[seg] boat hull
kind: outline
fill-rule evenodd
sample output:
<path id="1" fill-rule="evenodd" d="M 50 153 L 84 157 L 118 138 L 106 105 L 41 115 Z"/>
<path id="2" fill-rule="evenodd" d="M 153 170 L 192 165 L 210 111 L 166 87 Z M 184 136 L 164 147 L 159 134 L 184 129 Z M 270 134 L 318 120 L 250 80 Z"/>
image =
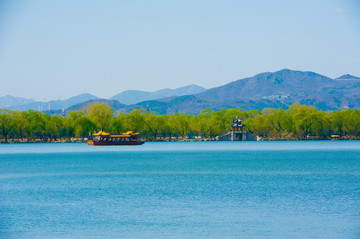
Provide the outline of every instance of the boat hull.
<path id="1" fill-rule="evenodd" d="M 114 146 L 131 145 L 141 145 L 145 143 L 142 141 L 128 141 L 114 142 L 110 142 L 96 141 L 90 140 L 86 142 L 88 145 L 97 146 Z"/>

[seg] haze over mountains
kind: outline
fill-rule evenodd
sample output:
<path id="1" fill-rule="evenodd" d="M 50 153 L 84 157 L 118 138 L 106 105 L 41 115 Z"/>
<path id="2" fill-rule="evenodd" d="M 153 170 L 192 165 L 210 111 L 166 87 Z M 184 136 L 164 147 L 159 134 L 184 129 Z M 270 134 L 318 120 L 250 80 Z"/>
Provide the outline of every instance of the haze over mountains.
<path id="1" fill-rule="evenodd" d="M 8 95 L 0 97 L 0 108 L 8 108 L 13 106 L 22 105 L 34 102 L 34 100 L 22 98 L 20 97 L 15 97 Z"/>
<path id="2" fill-rule="evenodd" d="M 30 109 L 34 110 L 43 111 L 51 109 L 56 110 L 66 109 L 76 104 L 77 104 L 91 100 L 99 99 L 99 97 L 90 94 L 84 93 L 86 94 L 81 94 L 77 96 L 75 96 L 65 100 L 56 100 L 45 102 L 32 101 L 32 102 L 26 104 L 14 105 L 10 107 L 6 107 L 6 108 L 14 110 L 18 110 L 25 111 Z"/>
<path id="3" fill-rule="evenodd" d="M 157 91 L 151 92 L 140 91 L 132 90 L 125 91 L 118 94 L 110 98 L 111 99 L 116 100 L 124 104 L 130 105 L 131 104 L 135 104 L 144 101 L 157 99 L 174 96 L 191 95 L 195 94 L 200 93 L 206 90 L 205 88 L 204 88 L 194 84 L 183 87 L 174 89 L 162 89 Z"/>
<path id="4" fill-rule="evenodd" d="M 31 109 L 38 110 L 40 104 L 41 110 L 48 110 L 49 106 L 53 110 L 59 110 L 67 107 L 70 110 L 87 108 L 97 102 L 107 103 L 113 107 L 115 111 L 129 112 L 133 109 L 145 109 L 149 108 L 151 112 L 155 112 L 159 114 L 170 114 L 179 112 L 188 113 L 198 113 L 207 108 L 211 108 L 217 110 L 237 107 L 249 110 L 257 109 L 261 110 L 268 107 L 275 108 L 286 108 L 290 105 L 296 103 L 309 105 L 313 105 L 323 110 L 332 110 L 346 108 L 351 108 L 356 109 L 360 108 L 360 78 L 349 75 L 344 75 L 334 79 L 312 72 L 296 71 L 285 69 L 275 72 L 267 72 L 258 74 L 254 76 L 231 82 L 225 85 L 206 90 L 196 85 L 192 85 L 176 89 L 164 89 L 153 92 L 135 91 L 125 91 L 112 97 L 107 100 L 88 94 L 83 94 L 64 101 L 52 101 L 44 103 L 38 102 L 32 102 L 21 105 L 13 105 L 5 108 L 24 110 Z M 0 100 L 0 106 L 4 107 L 4 103 Z M 18 97 L 17 102 L 22 102 Z"/>
<path id="5" fill-rule="evenodd" d="M 132 90 L 125 91 L 118 94 L 108 99 L 102 99 L 94 95 L 88 94 L 86 93 L 75 96 L 65 100 L 59 100 L 44 102 L 40 102 L 29 99 L 22 98 L 18 97 L 8 96 L 0 97 L 0 108 L 5 108 L 13 110 L 18 110 L 25 111 L 30 109 L 34 110 L 43 111 L 56 111 L 64 109 L 77 109 L 79 104 L 85 103 L 86 106 L 90 104 L 87 102 L 95 101 L 104 103 L 108 102 L 112 102 L 112 104 L 117 106 L 125 104 L 129 105 L 137 103 L 143 101 L 162 98 L 176 96 L 189 95 L 199 93 L 205 91 L 206 89 L 202 87 L 201 87 L 194 84 L 174 89 L 168 89 L 168 88 L 151 92 L 140 91 Z M 119 101 L 119 104 L 114 103 L 114 101 Z"/>

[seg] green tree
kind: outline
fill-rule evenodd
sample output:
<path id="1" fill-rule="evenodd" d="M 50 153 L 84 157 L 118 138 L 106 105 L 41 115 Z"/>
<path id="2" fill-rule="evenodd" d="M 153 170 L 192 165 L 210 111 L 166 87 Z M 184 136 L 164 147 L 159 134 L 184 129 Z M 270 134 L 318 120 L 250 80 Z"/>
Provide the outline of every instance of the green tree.
<path id="1" fill-rule="evenodd" d="M 309 135 L 311 134 L 312 124 L 314 123 L 313 114 L 316 112 L 316 108 L 313 106 L 299 105 L 301 104 L 295 104 L 289 107 L 290 112 L 293 112 L 293 120 L 295 128 L 296 133 L 299 138 L 305 138 Z"/>
<path id="2" fill-rule="evenodd" d="M 329 116 L 333 131 L 333 133 L 338 134 L 341 138 L 344 134 L 344 130 L 345 126 L 344 127 L 345 122 L 345 118 L 346 110 L 338 110 L 340 111 L 335 111 L 331 112 Z"/>
<path id="3" fill-rule="evenodd" d="M 208 121 L 208 125 L 206 128 L 206 134 L 210 137 L 212 137 L 223 134 L 224 133 L 230 128 L 230 124 L 228 120 L 224 117 L 226 111 L 224 110 L 219 110 L 221 111 L 212 112 Z"/>
<path id="4" fill-rule="evenodd" d="M 19 112 L 9 110 L 5 109 L 0 109 L 0 122 L 1 134 L 7 142 L 8 136 L 10 133 L 18 123 L 18 121 L 17 117 Z"/>
<path id="5" fill-rule="evenodd" d="M 106 131 L 110 130 L 110 125 L 111 117 L 112 119 L 114 113 L 111 107 L 110 107 L 105 104 L 94 104 L 89 108 L 88 113 L 90 120 L 91 120 L 95 123 L 97 131 L 98 130 L 102 130 Z"/>
<path id="6" fill-rule="evenodd" d="M 163 137 L 163 138 L 168 137 L 170 137 L 171 140 L 172 133 L 171 128 L 169 124 L 169 120 L 171 116 L 167 115 L 160 115 L 158 116 L 159 120 L 159 124 L 161 124 L 161 129 L 160 131 Z"/>
<path id="7" fill-rule="evenodd" d="M 133 109 L 127 116 L 126 114 L 125 121 L 126 129 L 129 130 L 143 133 L 143 132 L 145 128 L 145 116 L 146 112 L 145 110 Z"/>
<path id="8" fill-rule="evenodd" d="M 80 137 L 85 138 L 89 136 L 96 128 L 96 127 L 95 123 L 91 121 L 87 115 L 83 115 L 79 117 L 78 117 L 75 122 L 75 137 L 79 138 Z"/>
<path id="9" fill-rule="evenodd" d="M 42 140 L 45 140 L 45 138 L 47 131 L 47 124 L 49 120 L 50 116 L 40 112 L 32 110 L 28 110 L 24 115 L 25 121 L 25 131 L 28 136 L 29 139 L 34 139 L 34 138 Z"/>
<path id="10" fill-rule="evenodd" d="M 323 137 L 329 137 L 331 134 L 331 125 L 329 117 L 330 116 L 326 113 L 325 112 L 316 110 L 317 111 L 312 112 L 310 116 L 311 118 L 312 123 L 311 126 L 311 134 L 316 136 Z"/>
<path id="11" fill-rule="evenodd" d="M 212 111 L 210 108 L 203 111 L 198 115 L 193 116 L 192 119 L 192 123 L 191 121 L 192 128 L 194 131 L 196 133 L 200 135 L 203 140 L 209 126 L 209 121 Z"/>
<path id="12" fill-rule="evenodd" d="M 178 113 L 171 115 L 168 119 L 168 124 L 170 131 L 170 135 L 174 135 L 177 139 L 179 137 L 180 133 L 180 126 L 178 121 L 178 117 L 179 113 Z"/>
<path id="13" fill-rule="evenodd" d="M 344 117 L 345 118 L 344 123 L 344 128 L 349 135 L 352 136 L 360 136 L 360 110 L 356 110 L 350 109 L 352 110 L 346 110 Z"/>
<path id="14" fill-rule="evenodd" d="M 292 129 L 292 116 L 290 112 L 286 110 L 287 111 L 285 111 L 280 108 L 281 109 L 266 109 L 268 110 L 268 114 L 266 114 L 267 119 L 271 125 L 272 129 L 271 128 L 272 135 L 278 138 L 282 138 L 283 134 L 287 135 Z"/>
<path id="15" fill-rule="evenodd" d="M 191 127 L 191 115 L 183 114 L 179 114 L 176 118 L 177 123 L 179 127 L 179 131 L 182 136 L 183 140 L 188 133 L 189 135 L 190 129 L 191 131 L 190 125 Z"/>
<path id="16" fill-rule="evenodd" d="M 164 117 L 160 117 L 152 113 L 146 113 L 144 119 L 144 123 L 145 121 L 146 128 L 150 135 L 148 135 L 156 140 L 159 133 L 159 132 L 163 132 L 165 128 L 165 119 Z"/>
<path id="17" fill-rule="evenodd" d="M 125 130 L 125 115 L 122 113 L 112 118 L 110 124 L 110 131 L 114 133 L 119 134 L 123 133 Z"/>
<path id="18" fill-rule="evenodd" d="M 261 137 L 265 137 L 265 138 L 269 136 L 271 131 L 272 131 L 272 126 L 267 116 L 265 115 L 259 115 L 255 117 L 250 119 L 250 118 L 244 122 L 247 125 L 251 132 L 252 132 L 256 135 L 260 136 Z"/>
<path id="19" fill-rule="evenodd" d="M 53 115 L 50 120 L 52 125 L 56 131 L 55 135 L 54 133 L 54 138 L 61 138 L 66 135 L 64 123 L 64 117 L 57 115 Z"/>
<path id="20" fill-rule="evenodd" d="M 69 115 L 64 119 L 63 123 L 65 130 L 67 138 L 70 139 L 70 138 L 79 136 L 81 130 L 77 128 L 79 128 L 80 127 L 78 123 L 78 120 L 85 115 L 85 112 L 83 110 L 80 110 L 76 111 L 69 111 L 67 114 Z"/>

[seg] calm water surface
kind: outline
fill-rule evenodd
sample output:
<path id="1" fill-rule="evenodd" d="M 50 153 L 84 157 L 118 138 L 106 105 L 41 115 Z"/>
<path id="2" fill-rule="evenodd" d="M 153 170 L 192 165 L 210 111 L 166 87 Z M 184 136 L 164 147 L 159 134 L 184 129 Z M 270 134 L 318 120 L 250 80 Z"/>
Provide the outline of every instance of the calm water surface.
<path id="1" fill-rule="evenodd" d="M 360 238 L 360 141 L 305 141 L 301 142 L 191 142 L 146 143 L 141 146 L 92 147 L 85 144 L 22 144 L 0 145 L 0 238 L 276 238 Z"/>

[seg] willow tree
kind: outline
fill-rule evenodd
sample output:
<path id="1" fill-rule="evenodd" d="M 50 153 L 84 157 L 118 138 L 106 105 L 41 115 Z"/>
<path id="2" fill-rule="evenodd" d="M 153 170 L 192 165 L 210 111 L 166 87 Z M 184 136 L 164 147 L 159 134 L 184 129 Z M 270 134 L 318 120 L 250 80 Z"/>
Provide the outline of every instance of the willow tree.
<path id="1" fill-rule="evenodd" d="M 123 133 L 125 130 L 125 115 L 122 113 L 119 114 L 111 119 L 110 126 L 110 130 L 112 133 L 119 134 Z"/>
<path id="2" fill-rule="evenodd" d="M 191 130 L 190 125 L 191 127 L 191 115 L 184 114 L 180 114 L 174 119 L 176 119 L 176 123 L 180 124 L 179 125 L 180 134 L 181 134 L 184 140 L 185 136 L 185 135 L 189 134 L 190 130 Z"/>
<path id="3" fill-rule="evenodd" d="M 88 116 L 87 115 L 83 115 L 76 119 L 75 124 L 75 137 L 80 137 L 85 138 L 87 137 L 95 130 L 96 126 L 94 122 L 90 120 Z"/>
<path id="4" fill-rule="evenodd" d="M 157 115 L 153 113 L 148 113 L 146 114 L 144 119 L 146 131 L 148 131 L 151 136 L 156 140 L 158 134 L 164 131 L 166 124 L 165 119 L 164 117 L 160 117 Z"/>
<path id="5" fill-rule="evenodd" d="M 41 112 L 36 111 L 32 110 L 29 110 L 29 111 L 23 114 L 23 115 L 25 119 L 25 131 L 28 136 L 28 138 L 35 138 L 39 139 L 44 140 L 46 135 L 47 135 L 48 129 L 48 125 L 50 120 L 50 116 Z"/>
<path id="6" fill-rule="evenodd" d="M 64 124 L 65 118 L 61 116 L 57 115 L 53 115 L 50 120 L 51 122 L 51 123 L 56 130 L 56 134 L 54 136 L 55 140 L 57 138 L 59 138 L 61 139 L 66 133 Z"/>
<path id="7" fill-rule="evenodd" d="M 360 110 L 356 110 L 350 109 L 352 110 L 346 110 L 345 115 L 345 123 L 344 127 L 346 131 L 349 136 L 360 136 Z"/>
<path id="8" fill-rule="evenodd" d="M 209 120 L 211 116 L 212 112 L 213 111 L 209 108 L 204 110 L 198 115 L 196 115 L 192 117 L 192 123 L 191 121 L 192 127 L 192 128 L 194 131 L 196 133 L 200 135 L 202 139 L 203 139 L 209 126 Z"/>
<path id="9" fill-rule="evenodd" d="M 340 111 L 335 111 L 331 112 L 329 116 L 333 132 L 334 133 L 340 135 L 341 138 L 344 134 L 345 126 L 346 128 L 345 124 L 346 110 L 338 110 Z"/>
<path id="10" fill-rule="evenodd" d="M 253 118 L 249 118 L 245 121 L 244 122 L 248 129 L 256 135 L 258 135 L 262 137 L 268 137 L 271 133 L 272 129 L 273 129 L 269 119 L 267 116 L 268 115 L 257 115 L 257 116 Z"/>
<path id="11" fill-rule="evenodd" d="M 296 133 L 299 138 L 305 138 L 312 133 L 312 126 L 315 122 L 314 115 L 317 111 L 316 107 L 297 104 L 296 104 L 289 106 L 289 111 L 293 113 L 293 120 L 295 128 Z"/>
<path id="12" fill-rule="evenodd" d="M 77 110 L 79 111 L 72 111 L 68 112 L 68 116 L 64 118 L 63 125 L 65 129 L 66 135 L 69 139 L 73 137 L 75 137 L 77 128 L 77 120 L 81 117 L 85 115 L 85 112 L 81 110 Z"/>
<path id="13" fill-rule="evenodd" d="M 171 128 L 169 124 L 170 115 L 159 115 L 158 118 L 158 122 L 161 126 L 160 132 L 163 138 L 168 137 L 171 139 L 171 135 L 172 133 Z"/>
<path id="14" fill-rule="evenodd" d="M 146 112 L 145 110 L 133 109 L 129 114 L 125 115 L 125 127 L 126 129 L 143 133 L 143 132 L 145 128 L 145 116 Z"/>
<path id="15" fill-rule="evenodd" d="M 109 106 L 105 104 L 94 104 L 89 108 L 88 113 L 89 118 L 95 123 L 97 131 L 98 130 L 109 130 L 110 128 L 110 122 L 112 118 L 114 113 L 112 108 Z"/>
<path id="16" fill-rule="evenodd" d="M 277 137 L 282 138 L 284 134 L 285 135 L 291 132 L 293 123 L 291 114 L 288 110 L 284 110 L 280 108 L 281 109 L 268 109 L 269 113 L 269 114 L 265 116 L 267 117 L 272 127 L 272 134 Z"/>
<path id="17" fill-rule="evenodd" d="M 17 124 L 17 117 L 18 113 L 17 111 L 13 111 L 6 109 L 0 109 L 0 125 L 1 133 L 5 140 L 6 142 L 8 138 L 8 136 Z"/>
<path id="18" fill-rule="evenodd" d="M 209 124 L 207 128 L 206 129 L 206 134 L 210 137 L 211 137 L 223 134 L 229 129 L 230 129 L 230 123 L 232 119 L 229 120 L 225 118 L 225 116 L 226 110 L 219 110 L 221 111 L 216 111 L 211 113 L 209 120 Z"/>

